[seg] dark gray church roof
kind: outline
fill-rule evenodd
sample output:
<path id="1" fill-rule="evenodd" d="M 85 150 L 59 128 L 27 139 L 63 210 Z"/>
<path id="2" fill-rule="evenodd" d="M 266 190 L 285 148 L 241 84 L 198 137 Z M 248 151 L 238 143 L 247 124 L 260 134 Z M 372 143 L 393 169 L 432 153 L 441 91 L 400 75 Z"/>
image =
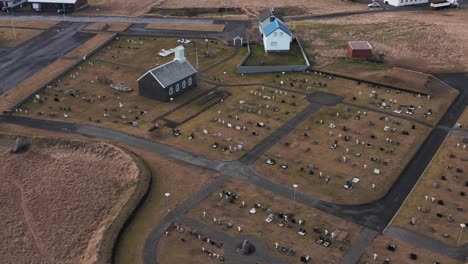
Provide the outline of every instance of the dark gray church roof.
<path id="1" fill-rule="evenodd" d="M 174 60 L 159 66 L 151 70 L 146 73 L 142 77 L 148 74 L 150 74 L 160 83 L 163 88 L 165 88 L 175 83 L 196 73 L 197 73 L 196 69 L 186 60 L 182 61 Z"/>
<path id="2" fill-rule="evenodd" d="M 275 11 L 274 9 L 270 8 L 260 14 L 259 17 L 259 21 L 262 22 L 267 19 L 271 17 L 272 16 L 274 16 L 281 21 L 284 22 L 284 18 L 276 12 Z"/>

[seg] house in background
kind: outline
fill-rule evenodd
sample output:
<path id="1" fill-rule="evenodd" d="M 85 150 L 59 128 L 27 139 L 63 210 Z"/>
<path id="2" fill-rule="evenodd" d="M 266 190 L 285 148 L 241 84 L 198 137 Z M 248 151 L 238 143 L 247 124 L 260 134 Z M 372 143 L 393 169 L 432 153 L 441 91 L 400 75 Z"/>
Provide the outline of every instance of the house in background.
<path id="1" fill-rule="evenodd" d="M 398 7 L 400 6 L 415 5 L 421 4 L 425 4 L 429 2 L 428 0 L 384 0 L 384 3 L 387 4 Z"/>
<path id="2" fill-rule="evenodd" d="M 64 13 L 73 12 L 83 8 L 87 6 L 88 4 L 88 0 L 29 0 L 28 2 L 32 4 L 32 8 L 36 11 L 48 10 L 52 10 L 56 11 L 60 13 Z"/>
<path id="3" fill-rule="evenodd" d="M 10 10 L 15 8 L 24 6 L 27 4 L 28 0 L 0 0 L 0 9 L 5 10 Z"/>
<path id="4" fill-rule="evenodd" d="M 191 89 L 197 86 L 197 71 L 187 60 L 185 56 L 184 46 L 179 46 L 174 49 L 175 56 L 174 60 L 150 70 L 138 79 L 139 91 L 138 95 L 165 102 L 170 100 L 170 98 L 174 98 Z"/>
<path id="5" fill-rule="evenodd" d="M 276 19 L 264 26 L 262 30 L 263 34 L 263 41 L 265 52 L 273 52 L 290 51 L 290 45 L 292 41 L 292 33 L 280 20 Z"/>
<path id="6" fill-rule="evenodd" d="M 259 26 L 260 34 L 263 34 L 263 28 L 270 23 L 276 20 L 280 20 L 279 21 L 284 23 L 284 21 L 283 17 L 276 13 L 273 8 L 271 8 L 260 14 L 259 19 Z"/>
<path id="7" fill-rule="evenodd" d="M 365 41 L 352 41 L 348 42 L 348 57 L 352 58 L 363 59 L 370 59 L 372 56 L 372 47 L 369 42 Z"/>

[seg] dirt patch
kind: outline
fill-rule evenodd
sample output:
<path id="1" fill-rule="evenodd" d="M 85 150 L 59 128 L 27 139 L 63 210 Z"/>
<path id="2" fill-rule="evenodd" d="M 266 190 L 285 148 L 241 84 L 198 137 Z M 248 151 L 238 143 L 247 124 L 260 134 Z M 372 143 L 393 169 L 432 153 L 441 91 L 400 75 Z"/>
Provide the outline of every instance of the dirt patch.
<path id="1" fill-rule="evenodd" d="M 162 24 L 150 23 L 145 26 L 146 29 L 170 30 L 192 31 L 214 32 L 221 32 L 225 29 L 225 24 Z"/>
<path id="2" fill-rule="evenodd" d="M 6 262 L 33 262 L 56 263 L 71 261 L 76 262 L 89 260 L 92 253 L 88 251 L 88 243 L 93 243 L 92 240 L 99 240 L 95 232 L 107 226 L 115 215 L 115 207 L 127 199 L 134 187 L 139 170 L 132 158 L 120 149 L 106 144 L 99 143 L 91 144 L 72 141 L 62 141 L 40 138 L 32 139 L 30 147 L 25 153 L 11 155 L 10 150 L 14 144 L 14 137 L 2 136 L 0 140 L 0 163 L 2 182 L 0 193 L 3 201 L 7 201 L 0 211 L 2 225 L 10 227 L 7 232 L 2 232 L 2 259 Z"/>

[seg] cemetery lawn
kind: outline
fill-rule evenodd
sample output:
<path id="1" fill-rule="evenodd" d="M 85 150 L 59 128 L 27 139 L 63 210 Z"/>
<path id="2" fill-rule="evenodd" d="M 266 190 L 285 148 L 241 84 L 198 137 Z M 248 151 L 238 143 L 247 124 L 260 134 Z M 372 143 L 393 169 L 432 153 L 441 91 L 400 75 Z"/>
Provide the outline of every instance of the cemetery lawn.
<path id="1" fill-rule="evenodd" d="M 424 248 L 420 248 L 410 243 L 400 240 L 378 235 L 360 259 L 359 264 L 372 263 L 382 263 L 385 259 L 389 259 L 391 263 L 407 264 L 418 263 L 434 263 L 438 261 L 439 263 L 462 264 L 463 262 L 444 256 L 432 252 Z M 386 248 L 391 244 L 396 246 L 396 251 L 391 251 Z M 412 253 L 417 255 L 417 260 L 410 259 L 410 254 Z M 377 254 L 377 259 L 374 261 L 374 254 Z"/>
<path id="2" fill-rule="evenodd" d="M 171 54 L 165 57 L 161 57 L 158 53 L 163 49 L 168 50 L 181 45 L 185 46 L 185 55 L 195 69 L 196 67 L 196 53 L 195 42 L 197 42 L 199 65 L 198 70 L 200 71 L 218 61 L 232 54 L 235 48 L 227 46 L 222 42 L 217 40 L 210 40 L 207 42 L 203 39 L 191 39 L 191 43 L 185 44 L 178 43 L 176 38 L 135 37 L 118 37 L 108 45 L 102 49 L 93 56 L 95 59 L 108 61 L 112 63 L 126 65 L 147 71 L 160 65 L 173 60 L 175 54 Z"/>
<path id="3" fill-rule="evenodd" d="M 158 117 L 192 98 L 209 90 L 211 86 L 203 83 L 198 87 L 189 91 L 178 97 L 172 102 L 162 102 L 144 97 L 138 95 L 138 85 L 136 81 L 144 72 L 127 66 L 118 66 L 108 62 L 91 59 L 77 66 L 77 68 L 46 89 L 39 93 L 39 99 L 33 98 L 21 107 L 28 112 L 17 113 L 17 114 L 49 119 L 62 120 L 84 124 L 101 126 L 122 131 L 127 133 L 145 137 L 149 136 L 148 129 L 154 125 L 153 121 Z M 121 84 L 135 90 L 129 93 L 119 92 L 111 88 L 109 84 L 101 83 L 96 80 L 96 76 L 104 76 L 117 84 Z M 138 122 L 139 127 L 133 127 L 127 122 L 132 121 Z M 76 91 L 76 97 L 66 94 L 66 91 Z M 72 111 L 67 111 L 69 106 Z M 105 118 L 105 114 L 110 116 Z M 121 102 L 123 106 L 119 107 Z"/>
<path id="4" fill-rule="evenodd" d="M 457 143 L 461 142 L 464 137 L 452 135 L 448 137 L 428 167 L 420 180 L 409 197 L 400 209 L 392 224 L 417 232 L 424 235 L 441 241 L 452 246 L 456 246 L 460 231 L 460 223 L 468 223 L 468 215 L 466 205 L 466 197 L 468 179 L 466 171 L 457 173 L 456 168 L 467 170 L 466 161 L 461 161 L 468 156 L 468 149 L 457 148 Z M 468 243 L 468 236 L 465 229 L 465 234 L 462 236 L 461 245 Z M 410 222 L 412 217 L 416 217 L 416 224 L 411 226 Z M 443 237 L 444 233 L 450 234 L 448 238 Z M 454 154 L 456 158 L 450 158 L 450 154 Z M 431 203 L 431 197 L 435 197 L 435 201 Z M 450 214 L 453 219 L 453 223 L 449 218 Z M 441 176 L 445 176 L 446 180 L 442 180 Z M 454 168 L 448 169 L 449 164 Z M 438 188 L 433 187 L 435 182 Z M 418 212 L 418 207 L 423 208 Z M 428 200 L 424 200 L 427 194 Z M 439 212 L 441 217 L 437 216 Z M 461 196 L 463 192 L 465 196 Z M 424 213 L 425 210 L 429 211 Z"/>
<path id="5" fill-rule="evenodd" d="M 463 113 L 460 117 L 457 122 L 460 124 L 461 124 L 461 129 L 465 129 L 464 130 L 468 129 L 468 107 L 466 107 Z"/>
<path id="6" fill-rule="evenodd" d="M 245 66 L 270 66 L 293 65 L 305 65 L 306 63 L 303 57 L 299 45 L 295 42 L 291 42 L 291 50 L 286 52 L 277 52 L 265 53 L 264 46 L 262 45 L 250 45 L 251 54 L 245 63 Z"/>
<path id="7" fill-rule="evenodd" d="M 286 122 L 295 116 L 309 104 L 304 96 L 290 93 L 275 94 L 275 89 L 258 86 L 251 87 L 240 87 L 222 88 L 218 90 L 233 94 L 228 97 L 222 103 L 218 103 L 187 122 L 177 127 L 181 130 L 182 135 L 178 137 L 171 136 L 168 129 L 164 128 L 152 134 L 159 136 L 156 138 L 164 143 L 215 159 L 228 160 L 234 160 L 243 155 L 263 140 Z M 243 150 L 234 151 L 234 147 L 238 148 L 239 144 L 243 145 Z M 196 137 L 192 140 L 187 140 L 191 133 Z M 258 122 L 264 122 L 264 127 L 257 127 Z M 269 96 L 271 100 L 267 99 L 263 99 L 263 96 Z M 212 148 L 215 143 L 219 145 L 217 148 Z M 230 146 L 233 152 L 228 151 Z M 222 151 L 225 146 L 227 151 Z M 258 135 L 252 135 L 255 131 Z M 230 123 L 233 127 L 228 127 Z M 196 100 L 193 104 L 197 104 Z"/>
<path id="8" fill-rule="evenodd" d="M 298 183 L 300 191 L 327 201 L 346 204 L 359 204 L 368 203 L 383 197 L 388 190 L 431 131 L 429 127 L 418 124 L 412 130 L 412 122 L 375 112 L 369 111 L 364 115 L 365 110 L 343 105 L 339 105 L 335 107 L 322 107 L 320 111 L 315 113 L 269 150 L 255 164 L 254 169 L 266 177 L 286 186 Z M 344 185 L 355 178 L 359 178 L 359 182 L 354 184 L 352 190 L 345 189 Z M 272 165 L 265 164 L 268 158 L 276 159 L 276 164 Z M 388 129 L 396 128 L 396 132 L 384 131 L 386 125 Z M 335 150 L 331 148 L 336 139 L 338 146 Z M 358 111 L 360 111 L 360 120 L 354 120 Z M 279 167 L 284 163 L 289 166 L 285 169 Z M 409 132 L 409 135 L 402 135 L 403 131 Z M 331 123 L 337 126 L 330 129 Z M 375 168 L 379 170 L 378 174 L 374 173 Z M 369 121 L 375 125 L 369 127 Z M 329 183 L 325 182 L 329 175 Z M 349 131 L 344 131 L 344 125 Z M 345 136 L 350 136 L 347 142 Z M 387 142 L 387 138 L 394 142 Z M 373 146 L 366 146 L 369 142 Z M 338 112 L 340 117 L 335 117 Z M 322 119 L 324 124 L 319 124 Z M 355 140 L 360 140 L 358 145 Z M 348 148 L 350 153 L 345 153 Z M 370 160 L 377 157 L 376 161 Z M 375 189 L 371 188 L 375 183 Z"/>
<path id="9" fill-rule="evenodd" d="M 298 262 L 301 255 L 310 255 L 313 261 L 326 258 L 329 263 L 339 263 L 346 252 L 357 239 L 361 231 L 360 227 L 352 223 L 295 202 L 289 199 L 260 188 L 241 180 L 231 179 L 226 184 L 206 198 L 196 207 L 189 211 L 188 216 L 193 219 L 225 232 L 234 237 L 238 234 L 237 226 L 241 227 L 243 235 L 254 235 L 265 241 L 271 253 L 290 263 Z M 300 227 L 298 224 L 288 223 L 283 227 L 279 226 L 280 221 L 278 213 L 290 213 L 295 220 L 303 219 L 306 223 L 302 226 L 306 231 L 306 236 L 301 236 L 297 233 Z M 324 235 L 324 229 L 328 231 L 328 237 L 332 231 L 337 235 L 331 242 L 330 247 L 325 247 L 316 243 L 315 240 L 319 238 L 320 234 Z M 227 199 L 218 197 L 221 191 L 229 191 L 240 197 L 235 203 L 230 203 Z M 274 248 L 276 242 L 297 252 L 295 256 L 290 256 Z M 222 220 L 231 222 L 234 226 L 229 229 L 213 222 L 213 217 Z M 271 209 L 274 216 L 274 221 L 270 223 L 264 222 L 268 216 L 267 208 Z M 344 232 L 349 233 L 343 243 L 336 240 L 340 233 Z M 249 211 L 257 203 L 261 204 L 263 208 L 258 208 L 256 214 L 250 214 Z M 246 207 L 239 208 L 243 200 Z M 203 210 L 207 215 L 203 218 Z M 291 189 L 291 198 L 294 193 Z M 317 232 L 313 232 L 316 227 Z"/>
<path id="10" fill-rule="evenodd" d="M 215 247 L 208 243 L 198 239 L 189 233 L 189 230 L 194 230 L 189 226 L 180 225 L 184 230 L 183 234 L 179 233 L 175 227 L 171 228 L 167 236 L 162 236 L 158 244 L 157 255 L 157 262 L 160 263 L 221 263 L 217 258 L 210 257 L 208 254 L 202 252 L 202 247 L 214 253 L 224 256 L 224 245 L 220 248 Z M 216 241 L 224 244 L 224 241 Z M 203 237 L 203 233 L 199 233 Z M 181 241 L 182 237 L 185 241 Z"/>

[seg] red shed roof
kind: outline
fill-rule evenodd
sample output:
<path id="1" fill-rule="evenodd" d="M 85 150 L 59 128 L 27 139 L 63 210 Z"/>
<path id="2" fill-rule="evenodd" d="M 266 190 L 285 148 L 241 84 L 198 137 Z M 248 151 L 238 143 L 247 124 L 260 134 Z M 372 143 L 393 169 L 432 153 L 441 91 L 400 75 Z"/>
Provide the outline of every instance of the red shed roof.
<path id="1" fill-rule="evenodd" d="M 372 47 L 369 42 L 365 41 L 351 41 L 347 43 L 351 46 L 352 49 L 357 50 L 371 50 L 372 48 Z"/>

